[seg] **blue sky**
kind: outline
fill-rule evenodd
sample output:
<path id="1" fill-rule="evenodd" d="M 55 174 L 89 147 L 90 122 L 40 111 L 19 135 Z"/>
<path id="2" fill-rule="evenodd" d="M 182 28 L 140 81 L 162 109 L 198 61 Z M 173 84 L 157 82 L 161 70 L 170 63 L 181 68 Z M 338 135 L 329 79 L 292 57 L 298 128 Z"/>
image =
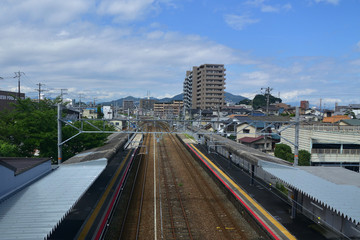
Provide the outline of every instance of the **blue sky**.
<path id="1" fill-rule="evenodd" d="M 320 100 L 330 108 L 337 102 L 341 104 L 360 103 L 360 0 L 301 0 L 295 1 L 265 0 L 225 1 L 205 0 L 82 0 L 63 1 L 43 0 L 6 0 L 0 2 L 0 76 L 6 79 L 0 80 L 0 90 L 17 90 L 17 81 L 12 78 L 17 70 L 22 72 L 22 90 L 29 96 L 36 97 L 36 83 L 45 84 L 45 96 L 53 97 L 59 94 L 61 89 L 67 89 L 67 97 L 78 99 L 80 93 L 85 100 L 106 101 L 128 96 L 145 97 L 148 91 L 155 97 L 168 97 L 181 93 L 186 70 L 205 63 L 224 63 L 227 69 L 226 91 L 248 97 L 261 93 L 261 88 L 272 87 L 273 95 L 280 96 L 284 102 L 292 103 L 308 99 L 312 105 L 318 105 Z"/>

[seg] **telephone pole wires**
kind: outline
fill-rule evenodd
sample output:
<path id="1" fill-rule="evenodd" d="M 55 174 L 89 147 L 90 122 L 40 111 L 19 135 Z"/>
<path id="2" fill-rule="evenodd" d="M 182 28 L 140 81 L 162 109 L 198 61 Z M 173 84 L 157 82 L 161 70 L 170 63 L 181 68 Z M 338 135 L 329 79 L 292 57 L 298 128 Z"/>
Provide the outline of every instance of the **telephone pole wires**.
<path id="1" fill-rule="evenodd" d="M 269 104 L 270 98 L 269 100 L 271 92 L 273 89 L 269 87 L 265 88 L 261 88 L 261 90 L 265 90 L 265 94 L 267 102 L 266 109 L 266 115 L 269 115 Z"/>
<path id="2" fill-rule="evenodd" d="M 61 102 L 63 102 L 63 95 L 66 95 L 68 93 L 66 91 L 69 89 L 60 89 L 60 94 Z"/>
<path id="3" fill-rule="evenodd" d="M 34 90 L 38 91 L 38 103 L 40 103 L 41 97 L 41 93 L 47 90 L 44 90 L 40 87 L 45 86 L 45 84 L 39 83 L 35 85 L 39 86 L 38 87 L 38 88 Z"/>
<path id="4" fill-rule="evenodd" d="M 25 73 L 23 72 L 17 71 L 19 72 L 15 72 L 15 77 L 13 78 L 18 78 L 18 97 L 20 100 L 20 81 L 21 75 L 25 75 Z"/>

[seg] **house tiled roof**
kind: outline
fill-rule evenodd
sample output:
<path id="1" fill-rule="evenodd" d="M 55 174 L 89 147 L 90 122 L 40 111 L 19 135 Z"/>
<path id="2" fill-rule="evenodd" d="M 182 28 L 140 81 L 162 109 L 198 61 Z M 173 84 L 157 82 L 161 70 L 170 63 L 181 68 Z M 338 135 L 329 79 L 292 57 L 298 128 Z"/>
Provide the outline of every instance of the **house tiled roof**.
<path id="1" fill-rule="evenodd" d="M 360 119 L 344 119 L 340 121 L 343 122 L 347 124 L 347 125 L 354 126 L 360 126 Z"/>
<path id="2" fill-rule="evenodd" d="M 325 117 L 324 116 L 323 122 L 326 123 L 334 123 L 340 121 L 340 120 L 351 119 L 349 116 L 345 115 L 335 115 L 337 116 Z"/>
<path id="3" fill-rule="evenodd" d="M 240 142 L 245 143 L 251 143 L 255 142 L 264 138 L 264 136 L 261 136 L 257 137 L 253 138 L 255 137 L 244 137 L 239 139 Z"/>

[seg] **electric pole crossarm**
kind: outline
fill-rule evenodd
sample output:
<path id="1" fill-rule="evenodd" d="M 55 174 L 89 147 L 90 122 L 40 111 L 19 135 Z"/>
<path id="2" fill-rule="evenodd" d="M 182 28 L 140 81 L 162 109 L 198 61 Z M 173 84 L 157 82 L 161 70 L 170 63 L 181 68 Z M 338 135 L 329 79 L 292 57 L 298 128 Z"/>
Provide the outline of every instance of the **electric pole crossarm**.
<path id="1" fill-rule="evenodd" d="M 295 123 L 297 122 L 292 122 L 294 123 L 291 123 L 282 129 L 277 131 L 278 135 L 279 134 L 283 131 L 297 124 Z"/>
<path id="2" fill-rule="evenodd" d="M 62 145 L 67 142 L 74 138 L 82 133 L 83 132 L 80 132 L 76 134 L 64 141 L 59 144 Z"/>
<path id="3" fill-rule="evenodd" d="M 73 128 L 79 131 L 79 132 L 83 131 L 72 124 L 62 119 L 60 119 L 60 121 Z"/>
<path id="4" fill-rule="evenodd" d="M 102 130 L 98 127 L 89 122 L 90 121 L 85 120 L 84 122 L 88 124 L 93 127 L 99 131 L 104 132 L 104 130 Z"/>

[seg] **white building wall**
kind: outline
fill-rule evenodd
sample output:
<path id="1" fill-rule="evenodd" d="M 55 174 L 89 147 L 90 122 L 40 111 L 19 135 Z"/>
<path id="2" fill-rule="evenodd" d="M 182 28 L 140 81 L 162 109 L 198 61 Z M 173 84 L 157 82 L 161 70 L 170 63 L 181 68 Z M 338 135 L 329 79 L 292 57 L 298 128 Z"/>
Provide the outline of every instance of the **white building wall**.
<path id="1" fill-rule="evenodd" d="M 102 108 L 104 116 L 104 119 L 112 119 L 113 117 L 113 112 L 111 108 L 111 106 L 103 106 Z"/>
<path id="2" fill-rule="evenodd" d="M 244 137 L 250 137 L 254 138 L 259 136 L 260 135 L 256 134 L 256 129 L 255 127 L 250 125 L 246 123 L 247 124 L 242 124 L 238 125 L 236 129 L 237 129 L 237 140 Z M 243 133 L 244 130 L 249 130 L 249 133 Z"/>
<path id="3" fill-rule="evenodd" d="M 319 129 L 306 129 L 300 128 L 299 135 L 299 150 L 308 150 L 311 154 L 313 141 L 315 139 L 319 142 L 329 143 L 330 142 L 338 144 L 345 143 L 349 144 L 350 143 L 356 144 L 360 144 L 360 136 L 359 131 L 335 131 L 335 128 L 331 130 L 327 131 Z M 360 159 L 360 151 L 356 154 L 338 154 L 334 153 L 324 154 L 320 154 L 312 153 L 311 162 L 348 162 L 359 163 Z M 280 135 L 295 144 L 295 129 L 296 128 L 292 127 L 285 130 Z M 285 140 L 281 137 L 281 143 L 285 144 L 290 146 L 294 153 L 294 145 Z"/>

